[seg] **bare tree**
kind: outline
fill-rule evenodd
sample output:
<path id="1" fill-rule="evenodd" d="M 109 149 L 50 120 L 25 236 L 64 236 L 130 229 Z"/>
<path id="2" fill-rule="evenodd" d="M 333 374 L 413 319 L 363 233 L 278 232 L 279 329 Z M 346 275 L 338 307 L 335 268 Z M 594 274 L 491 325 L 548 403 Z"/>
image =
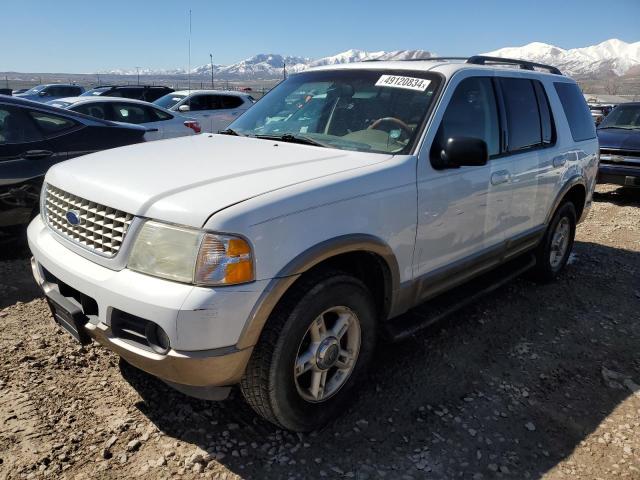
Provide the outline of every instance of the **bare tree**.
<path id="1" fill-rule="evenodd" d="M 613 77 L 609 79 L 608 79 L 605 84 L 605 89 L 606 93 L 612 95 L 616 95 L 620 93 L 621 87 L 621 82 L 619 78 L 620 77 Z"/>

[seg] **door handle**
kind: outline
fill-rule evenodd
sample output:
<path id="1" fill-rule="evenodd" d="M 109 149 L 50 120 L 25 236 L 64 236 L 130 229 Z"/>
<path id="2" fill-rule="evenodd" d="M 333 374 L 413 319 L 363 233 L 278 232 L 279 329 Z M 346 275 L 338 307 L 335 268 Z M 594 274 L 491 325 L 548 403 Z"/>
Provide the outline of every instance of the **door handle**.
<path id="1" fill-rule="evenodd" d="M 33 160 L 46 158 L 51 156 L 54 153 L 52 151 L 44 150 L 30 150 L 23 153 L 22 157 L 26 159 L 31 159 Z"/>
<path id="2" fill-rule="evenodd" d="M 495 172 L 491 175 L 491 184 L 493 185 L 497 185 L 509 182 L 511 177 L 510 172 L 506 170 L 503 170 Z"/>
<path id="3" fill-rule="evenodd" d="M 554 168 L 558 168 L 563 166 L 567 163 L 567 159 L 566 155 L 560 155 L 555 157 L 552 160 L 552 164 Z"/>

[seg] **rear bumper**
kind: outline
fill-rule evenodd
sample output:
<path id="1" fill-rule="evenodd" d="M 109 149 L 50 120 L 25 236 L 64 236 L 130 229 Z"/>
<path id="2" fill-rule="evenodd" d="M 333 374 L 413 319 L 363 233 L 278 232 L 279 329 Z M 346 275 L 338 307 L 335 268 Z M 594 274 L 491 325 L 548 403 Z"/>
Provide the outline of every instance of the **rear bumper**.
<path id="1" fill-rule="evenodd" d="M 619 165 L 600 163 L 598 173 L 598 183 L 607 183 L 625 186 L 631 186 L 640 187 L 640 167 L 634 167 L 623 165 Z"/>

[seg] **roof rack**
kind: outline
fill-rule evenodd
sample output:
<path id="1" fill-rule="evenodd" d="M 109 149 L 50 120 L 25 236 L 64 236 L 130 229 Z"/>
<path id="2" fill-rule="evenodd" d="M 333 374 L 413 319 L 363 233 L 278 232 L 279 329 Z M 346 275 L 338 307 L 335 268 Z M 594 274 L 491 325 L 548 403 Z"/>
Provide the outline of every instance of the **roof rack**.
<path id="1" fill-rule="evenodd" d="M 518 65 L 521 69 L 533 71 L 537 68 L 546 70 L 550 73 L 558 75 L 562 75 L 562 72 L 556 67 L 544 64 L 524 60 L 478 55 L 468 57 L 439 57 L 419 58 L 407 59 L 402 61 L 442 61 L 457 60 L 464 61 L 469 64 L 482 65 L 486 65 L 490 64 L 497 65 Z M 371 62 L 384 61 L 379 59 L 367 59 L 363 62 Z"/>
<path id="2" fill-rule="evenodd" d="M 534 71 L 537 68 L 544 69 L 553 74 L 562 75 L 562 72 L 556 67 L 544 64 L 523 60 L 477 55 L 468 58 L 465 62 L 469 64 L 482 65 L 492 64 L 497 65 L 517 65 L 522 69 Z"/>

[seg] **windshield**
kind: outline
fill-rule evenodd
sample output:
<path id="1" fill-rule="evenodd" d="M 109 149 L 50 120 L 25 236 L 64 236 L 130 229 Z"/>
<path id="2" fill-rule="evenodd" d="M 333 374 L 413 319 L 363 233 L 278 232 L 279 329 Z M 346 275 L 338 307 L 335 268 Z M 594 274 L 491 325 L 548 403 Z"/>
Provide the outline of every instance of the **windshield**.
<path id="1" fill-rule="evenodd" d="M 344 70 L 309 72 L 293 75 L 281 83 L 230 125 L 230 129 L 241 135 L 277 137 L 301 137 L 331 148 L 386 153 L 409 153 L 417 138 L 439 82 L 439 76 L 425 72 L 413 71 Z"/>
<path id="2" fill-rule="evenodd" d="M 183 94 L 170 93 L 163 96 L 153 102 L 156 105 L 160 106 L 164 108 L 169 109 L 185 98 L 187 96 Z"/>
<path id="3" fill-rule="evenodd" d="M 92 89 L 85 92 L 80 95 L 81 96 L 98 96 L 107 91 L 112 87 L 98 87 L 93 89 Z"/>
<path id="4" fill-rule="evenodd" d="M 26 95 L 33 95 L 38 93 L 43 90 L 46 86 L 47 85 L 42 85 L 31 88 L 23 93 Z"/>
<path id="5" fill-rule="evenodd" d="M 599 127 L 602 128 L 640 129 L 640 104 L 635 104 L 633 105 L 621 105 L 615 108 L 603 121 Z"/>
<path id="6" fill-rule="evenodd" d="M 73 104 L 71 103 L 73 102 L 68 102 L 57 100 L 53 100 L 45 103 L 47 104 L 56 107 L 61 108 L 65 108 Z"/>

